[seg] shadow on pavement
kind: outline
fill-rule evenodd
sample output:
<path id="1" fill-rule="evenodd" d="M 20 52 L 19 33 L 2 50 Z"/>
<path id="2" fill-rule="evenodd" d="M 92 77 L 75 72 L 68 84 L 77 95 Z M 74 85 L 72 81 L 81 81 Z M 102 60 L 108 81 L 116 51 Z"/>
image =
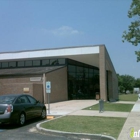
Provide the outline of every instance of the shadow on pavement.
<path id="1" fill-rule="evenodd" d="M 15 129 L 27 126 L 33 124 L 37 125 L 35 124 L 38 123 L 42 121 L 42 119 L 38 118 L 34 118 L 36 119 L 32 119 L 27 121 L 26 122 L 24 126 L 20 126 L 17 124 L 0 124 L 0 131 L 8 130 L 11 129 Z M 44 121 L 44 120 L 43 119 L 43 121 Z"/>

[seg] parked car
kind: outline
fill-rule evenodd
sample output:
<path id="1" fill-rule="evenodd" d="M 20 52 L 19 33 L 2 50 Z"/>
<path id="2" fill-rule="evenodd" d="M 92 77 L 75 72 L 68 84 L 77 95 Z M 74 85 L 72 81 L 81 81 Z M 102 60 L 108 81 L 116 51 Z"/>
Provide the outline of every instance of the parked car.
<path id="1" fill-rule="evenodd" d="M 7 95 L 1 95 L 0 98 L 0 123 L 16 123 L 20 125 L 21 126 L 25 124 L 26 120 L 28 120 L 34 118 L 39 117 L 43 119 L 47 118 L 46 117 L 46 109 L 45 105 L 36 100 L 35 98 L 29 95 L 25 94 L 9 94 Z"/>

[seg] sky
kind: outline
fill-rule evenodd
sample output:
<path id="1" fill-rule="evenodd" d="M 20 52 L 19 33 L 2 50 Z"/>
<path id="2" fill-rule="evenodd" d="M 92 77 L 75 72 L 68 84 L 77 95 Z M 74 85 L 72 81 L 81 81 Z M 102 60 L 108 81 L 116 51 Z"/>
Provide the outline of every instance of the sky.
<path id="1" fill-rule="evenodd" d="M 140 78 L 140 62 L 137 62 L 136 56 L 134 52 L 140 50 L 138 46 L 134 46 L 127 42 L 122 43 L 122 35 L 125 30 L 127 30 L 132 20 L 127 17 L 128 10 L 132 1 L 130 0 L 0 0 L 0 52 L 9 52 L 14 51 L 29 50 L 51 48 L 75 46 L 98 45 L 103 44 L 105 45 L 109 54 L 117 74 L 124 75 L 128 75 L 132 76 L 136 78 Z"/>

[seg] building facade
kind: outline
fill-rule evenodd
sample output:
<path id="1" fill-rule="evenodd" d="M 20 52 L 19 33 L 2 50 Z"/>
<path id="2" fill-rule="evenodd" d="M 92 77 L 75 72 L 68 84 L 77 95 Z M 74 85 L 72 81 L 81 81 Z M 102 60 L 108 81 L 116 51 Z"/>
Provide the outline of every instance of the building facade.
<path id="1" fill-rule="evenodd" d="M 108 53 L 106 49 L 105 45 L 100 45 L 96 46 L 85 46 L 71 47 L 50 49 L 36 50 L 23 51 L 11 52 L 0 53 L 0 88 L 1 94 L 18 93 L 24 93 L 32 95 L 36 98 L 41 102 L 47 103 L 48 99 L 48 95 L 50 98 L 50 102 L 55 102 L 68 100 L 75 99 L 96 99 L 100 99 L 113 101 L 118 100 L 118 82 L 115 70 Z M 46 84 L 47 80 L 51 82 L 51 93 L 46 93 Z"/>

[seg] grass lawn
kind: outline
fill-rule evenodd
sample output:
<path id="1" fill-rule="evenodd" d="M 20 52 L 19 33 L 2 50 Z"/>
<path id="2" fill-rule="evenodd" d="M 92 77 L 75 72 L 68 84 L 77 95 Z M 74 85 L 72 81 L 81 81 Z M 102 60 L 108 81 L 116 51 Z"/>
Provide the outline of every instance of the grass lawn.
<path id="1" fill-rule="evenodd" d="M 137 101 L 138 99 L 138 95 L 136 94 L 123 94 L 119 95 L 119 100 L 122 101 Z"/>
<path id="2" fill-rule="evenodd" d="M 41 127 L 48 129 L 58 130 L 61 131 L 70 132 L 83 133 L 100 134 L 109 135 L 115 137 L 113 138 L 117 138 L 118 137 L 120 132 L 122 128 L 124 123 L 125 123 L 126 118 L 122 118 L 106 117 L 84 116 L 67 116 L 51 121 L 41 124 Z"/>
<path id="3" fill-rule="evenodd" d="M 115 111 L 126 112 L 130 112 L 132 110 L 133 104 L 127 104 L 113 103 L 104 102 L 104 111 Z M 99 104 L 98 104 L 91 106 L 84 109 L 85 110 L 99 110 Z"/>

